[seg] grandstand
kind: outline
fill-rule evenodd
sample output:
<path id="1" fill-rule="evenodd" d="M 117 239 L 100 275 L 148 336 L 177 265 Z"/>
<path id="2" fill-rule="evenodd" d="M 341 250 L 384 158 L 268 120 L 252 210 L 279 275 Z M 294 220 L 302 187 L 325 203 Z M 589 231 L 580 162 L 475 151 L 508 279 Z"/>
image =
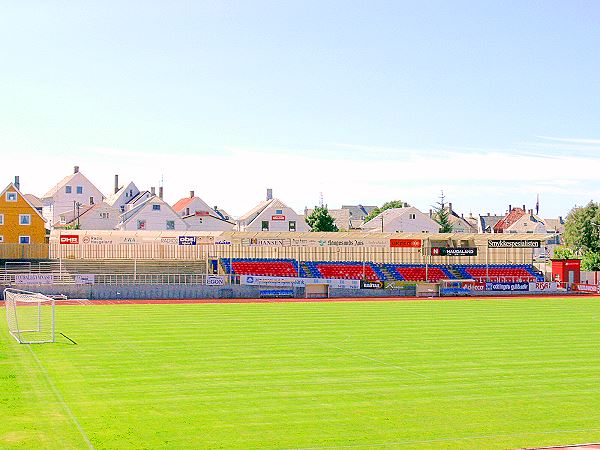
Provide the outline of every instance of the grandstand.
<path id="1" fill-rule="evenodd" d="M 428 266 L 422 265 L 400 264 L 384 264 L 385 269 L 393 276 L 395 280 L 402 281 L 422 281 L 426 280 L 436 282 L 443 279 L 454 279 L 458 278 L 448 267 L 437 265 Z"/>

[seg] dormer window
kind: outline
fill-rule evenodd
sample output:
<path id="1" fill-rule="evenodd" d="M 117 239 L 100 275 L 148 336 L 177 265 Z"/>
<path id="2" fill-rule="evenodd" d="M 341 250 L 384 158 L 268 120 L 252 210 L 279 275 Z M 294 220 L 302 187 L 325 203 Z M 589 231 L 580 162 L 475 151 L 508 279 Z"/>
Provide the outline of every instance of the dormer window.
<path id="1" fill-rule="evenodd" d="M 153 211 L 160 211 L 161 207 L 161 205 L 159 204 L 154 204 L 152 205 L 153 207 Z"/>

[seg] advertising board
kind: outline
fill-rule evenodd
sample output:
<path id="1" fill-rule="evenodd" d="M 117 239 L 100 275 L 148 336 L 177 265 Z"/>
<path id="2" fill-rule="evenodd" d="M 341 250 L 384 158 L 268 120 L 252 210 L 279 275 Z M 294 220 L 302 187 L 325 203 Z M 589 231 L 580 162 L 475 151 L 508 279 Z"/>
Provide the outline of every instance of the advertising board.
<path id="1" fill-rule="evenodd" d="M 511 292 L 529 292 L 529 282 L 485 282 L 485 290 L 488 291 Z"/>
<path id="2" fill-rule="evenodd" d="M 488 240 L 488 248 L 541 248 L 541 240 L 513 240 L 500 239 L 496 240 Z"/>
<path id="3" fill-rule="evenodd" d="M 390 239 L 390 248 L 421 248 L 422 246 L 422 240 L 418 239 Z"/>
<path id="4" fill-rule="evenodd" d="M 15 274 L 15 284 L 27 284 L 32 285 L 53 284 L 54 282 L 54 275 L 50 274 Z"/>
<path id="5" fill-rule="evenodd" d="M 383 289 L 383 282 L 379 281 L 369 281 L 361 280 L 360 283 L 360 289 Z"/>
<path id="6" fill-rule="evenodd" d="M 225 276 L 209 275 L 206 278 L 205 284 L 209 286 L 224 286 L 225 284 Z"/>
<path id="7" fill-rule="evenodd" d="M 79 244 L 79 235 L 75 235 L 71 234 L 67 235 L 62 235 L 61 233 L 60 238 L 60 244 Z"/>
<path id="8" fill-rule="evenodd" d="M 436 247 L 432 247 L 431 250 L 431 255 L 434 256 L 477 256 L 477 248 L 458 248 Z"/>
<path id="9" fill-rule="evenodd" d="M 75 277 L 75 284 L 78 285 L 93 285 L 95 281 L 95 275 L 93 274 L 76 274 Z"/>

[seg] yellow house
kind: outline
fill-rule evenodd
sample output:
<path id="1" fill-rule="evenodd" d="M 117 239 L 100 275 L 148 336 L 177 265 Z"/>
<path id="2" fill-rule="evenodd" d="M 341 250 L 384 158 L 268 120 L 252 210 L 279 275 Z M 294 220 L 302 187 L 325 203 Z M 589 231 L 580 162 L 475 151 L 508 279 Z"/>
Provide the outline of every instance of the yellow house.
<path id="1" fill-rule="evenodd" d="M 0 245 L 5 244 L 20 244 L 24 246 L 35 244 L 44 244 L 46 239 L 45 220 L 40 213 L 22 194 L 12 182 L 2 192 L 0 196 Z"/>

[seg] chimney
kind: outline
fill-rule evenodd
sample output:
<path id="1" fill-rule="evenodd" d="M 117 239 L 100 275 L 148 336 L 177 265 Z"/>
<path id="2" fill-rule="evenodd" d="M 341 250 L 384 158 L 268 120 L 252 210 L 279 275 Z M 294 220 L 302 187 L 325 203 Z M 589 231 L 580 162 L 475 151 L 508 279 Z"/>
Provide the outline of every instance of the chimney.
<path id="1" fill-rule="evenodd" d="M 114 181 L 114 192 L 117 193 L 119 189 L 119 184 L 118 180 L 119 178 L 118 174 L 115 174 Z"/>
<path id="2" fill-rule="evenodd" d="M 14 185 L 18 191 L 19 189 L 20 191 L 20 178 L 19 176 L 15 176 L 14 181 Z"/>
<path id="3" fill-rule="evenodd" d="M 154 195 L 152 196 L 156 195 L 155 191 L 155 187 L 153 185 L 151 188 L 151 195 Z"/>
<path id="4" fill-rule="evenodd" d="M 488 218 L 490 215 L 489 211 L 487 214 Z"/>
<path id="5" fill-rule="evenodd" d="M 512 211 L 512 205 L 509 204 L 508 212 L 509 210 L 509 212 Z"/>
<path id="6" fill-rule="evenodd" d="M 163 199 L 163 196 L 164 190 L 163 186 L 159 186 L 159 198 L 162 199 Z"/>
<path id="7" fill-rule="evenodd" d="M 452 204 L 451 202 L 448 203 L 449 207 L 449 212 L 452 213 L 453 209 Z"/>
<path id="8" fill-rule="evenodd" d="M 190 192 L 190 198 L 193 198 L 195 195 L 195 193 L 192 189 Z"/>
<path id="9" fill-rule="evenodd" d="M 429 211 L 429 217 L 432 218 L 433 214 L 433 212 L 431 208 Z"/>
<path id="10" fill-rule="evenodd" d="M 273 190 L 271 188 L 267 188 L 267 191 L 266 200 L 271 200 L 273 197 Z"/>
<path id="11" fill-rule="evenodd" d="M 74 166 L 74 172 L 75 174 L 79 172 L 79 166 Z"/>
<path id="12" fill-rule="evenodd" d="M 561 216 L 559 216 L 559 223 L 562 224 L 563 222 L 563 217 Z"/>
<path id="13" fill-rule="evenodd" d="M 523 206 L 523 210 L 525 213 L 526 209 L 526 207 L 524 204 Z"/>

